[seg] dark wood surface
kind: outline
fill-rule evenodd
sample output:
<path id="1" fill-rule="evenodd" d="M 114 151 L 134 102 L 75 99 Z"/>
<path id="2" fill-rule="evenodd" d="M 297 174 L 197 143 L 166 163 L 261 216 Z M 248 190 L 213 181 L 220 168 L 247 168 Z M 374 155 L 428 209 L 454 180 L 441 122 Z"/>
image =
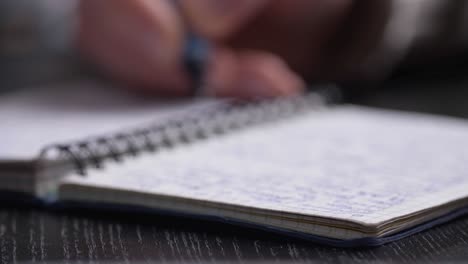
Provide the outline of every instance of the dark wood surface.
<path id="1" fill-rule="evenodd" d="M 427 262 L 468 262 L 468 217 L 462 218 L 390 244 L 375 248 L 345 249 L 320 246 L 309 242 L 263 232 L 221 224 L 163 216 L 83 211 L 63 212 L 23 207 L 19 208 L 0 206 L 0 263 L 38 262 L 67 263 L 131 263 L 140 262 L 147 263 L 155 261 L 174 263 L 212 263 L 216 262 L 231 263 L 274 263 L 293 262 L 355 263 L 396 262 L 400 263 Z M 408 85 L 392 84 L 389 89 L 360 98 L 360 102 L 375 105 L 401 109 L 426 111 L 468 117 L 468 99 L 466 82 L 454 81 L 449 86 L 444 83 L 430 81 L 415 86 L 422 88 L 416 90 L 413 82 Z"/>
<path id="2" fill-rule="evenodd" d="M 312 262 L 317 261 L 327 263 L 394 262 L 408 263 L 419 262 L 437 262 L 468 261 L 468 218 L 463 218 L 402 240 L 379 247 L 367 249 L 344 249 L 321 246 L 308 242 L 228 225 L 160 216 L 112 214 L 85 212 L 54 212 L 32 209 L 11 209 L 0 209 L 0 263 L 37 262 L 59 262 L 78 263 L 119 262 L 128 263 L 157 261 L 175 263 L 235 262 L 244 263 Z"/>

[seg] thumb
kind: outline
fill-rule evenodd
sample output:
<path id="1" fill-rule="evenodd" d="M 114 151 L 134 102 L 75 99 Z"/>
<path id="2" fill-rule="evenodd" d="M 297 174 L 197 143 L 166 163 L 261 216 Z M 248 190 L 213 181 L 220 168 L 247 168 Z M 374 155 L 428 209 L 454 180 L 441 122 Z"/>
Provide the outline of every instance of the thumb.
<path id="1" fill-rule="evenodd" d="M 250 19 L 261 11 L 265 7 L 269 0 L 200 0 L 196 1 L 190 0 L 180 0 L 182 10 L 193 30 L 205 37 L 216 40 L 222 40 L 232 35 Z"/>

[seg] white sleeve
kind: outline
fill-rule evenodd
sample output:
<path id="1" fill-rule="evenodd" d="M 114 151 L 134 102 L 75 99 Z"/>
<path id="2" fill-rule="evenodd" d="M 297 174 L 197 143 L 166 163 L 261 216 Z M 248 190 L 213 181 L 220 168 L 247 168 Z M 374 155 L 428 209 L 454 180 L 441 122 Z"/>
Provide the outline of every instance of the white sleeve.
<path id="1" fill-rule="evenodd" d="M 366 59 L 359 66 L 359 71 L 373 79 L 380 79 L 391 73 L 394 68 L 405 61 L 410 55 L 417 60 L 422 56 L 436 56 L 436 54 L 443 54 L 452 52 L 454 48 L 468 47 L 468 1 L 426 0 L 392 0 L 390 14 L 380 41 L 376 48 L 370 52 Z"/>

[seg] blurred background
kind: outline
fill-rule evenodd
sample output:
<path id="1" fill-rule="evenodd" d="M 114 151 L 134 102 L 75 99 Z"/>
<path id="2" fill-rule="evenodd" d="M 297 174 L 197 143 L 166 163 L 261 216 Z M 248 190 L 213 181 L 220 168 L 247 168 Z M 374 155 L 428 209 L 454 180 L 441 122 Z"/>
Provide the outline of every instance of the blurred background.
<path id="1" fill-rule="evenodd" d="M 76 77 L 81 71 L 72 43 L 73 29 L 76 22 L 74 9 L 76 5 L 76 0 L 42 0 L 38 1 L 22 0 L 1 0 L 0 5 L 0 79 L 1 86 L 0 91 L 7 91 L 24 87 Z"/>
<path id="2" fill-rule="evenodd" d="M 84 64 L 74 48 L 73 41 L 74 31 L 76 24 L 76 0 L 42 0 L 38 1 L 24 0 L 1 0 L 0 8 L 0 93 L 65 80 L 78 79 L 87 76 L 96 76 L 92 66 L 88 64 Z M 356 87 L 348 89 L 349 93 L 348 99 L 354 102 L 391 108 L 414 110 L 468 117 L 468 57 L 465 52 L 448 57 L 444 57 L 435 62 L 403 66 L 398 68 L 387 81 L 364 85 L 369 87 Z"/>

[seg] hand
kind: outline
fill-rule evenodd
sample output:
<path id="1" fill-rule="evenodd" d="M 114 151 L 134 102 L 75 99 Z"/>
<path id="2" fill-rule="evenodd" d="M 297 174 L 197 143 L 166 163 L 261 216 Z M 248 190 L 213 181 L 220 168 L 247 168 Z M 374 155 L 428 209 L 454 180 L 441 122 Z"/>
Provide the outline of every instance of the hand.
<path id="1" fill-rule="evenodd" d="M 180 0 L 181 10 L 177 10 L 170 1 L 156 0 L 112 0 L 112 2 L 101 0 L 80 0 L 80 29 L 78 39 L 82 51 L 115 79 L 126 82 L 128 86 L 150 92 L 168 95 L 190 95 L 190 82 L 181 60 L 186 29 L 183 20 L 196 32 L 211 41 L 215 47 L 207 66 L 205 79 L 207 95 L 236 97 L 245 99 L 282 96 L 299 93 L 305 86 L 303 76 L 310 80 L 342 80 L 353 79 L 349 65 L 360 62 L 375 43 L 382 23 L 368 23 L 383 20 L 384 14 L 374 10 L 382 10 L 386 0 L 376 1 L 361 0 L 358 8 L 354 0 Z M 350 23 L 350 17 L 360 9 L 360 15 L 368 14 Z"/>

